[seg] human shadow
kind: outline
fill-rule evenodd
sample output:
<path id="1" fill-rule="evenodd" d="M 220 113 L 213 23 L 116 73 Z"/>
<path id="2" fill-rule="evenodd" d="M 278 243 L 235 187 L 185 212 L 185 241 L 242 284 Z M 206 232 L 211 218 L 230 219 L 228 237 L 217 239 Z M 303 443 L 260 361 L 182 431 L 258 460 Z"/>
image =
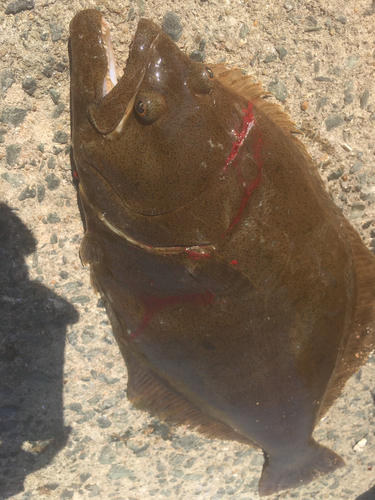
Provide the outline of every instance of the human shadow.
<path id="1" fill-rule="evenodd" d="M 8 205 L 0 203 L 0 441 L 0 499 L 6 499 L 24 490 L 23 483 L 27 475 L 47 465 L 66 443 L 71 429 L 64 426 L 63 415 L 63 400 L 62 396 L 64 352 L 67 325 L 77 322 L 79 315 L 75 308 L 68 302 L 37 281 L 30 281 L 24 257 L 36 251 L 36 241 L 32 233 Z"/>
<path id="2" fill-rule="evenodd" d="M 375 486 L 374 486 L 371 488 L 366 492 L 357 497 L 356 500 L 375 500 Z"/>

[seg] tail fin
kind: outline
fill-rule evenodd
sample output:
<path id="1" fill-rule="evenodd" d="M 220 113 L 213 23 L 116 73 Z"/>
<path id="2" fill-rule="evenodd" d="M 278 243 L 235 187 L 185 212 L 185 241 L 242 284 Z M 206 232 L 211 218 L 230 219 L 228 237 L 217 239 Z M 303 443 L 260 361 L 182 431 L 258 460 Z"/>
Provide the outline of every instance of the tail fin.
<path id="1" fill-rule="evenodd" d="M 314 441 L 307 449 L 307 453 L 299 454 L 292 463 L 289 456 L 273 458 L 272 455 L 266 457 L 259 486 L 259 493 L 261 497 L 273 494 L 283 490 L 294 488 L 302 485 L 307 484 L 319 476 L 327 474 L 346 464 L 341 457 L 329 449 L 320 445 Z"/>

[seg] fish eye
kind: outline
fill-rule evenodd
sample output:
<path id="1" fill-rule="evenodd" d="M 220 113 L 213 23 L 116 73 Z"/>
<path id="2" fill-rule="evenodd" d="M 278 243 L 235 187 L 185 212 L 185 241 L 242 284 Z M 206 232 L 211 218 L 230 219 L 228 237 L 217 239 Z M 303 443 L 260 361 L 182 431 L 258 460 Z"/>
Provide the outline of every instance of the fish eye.
<path id="1" fill-rule="evenodd" d="M 147 125 L 153 123 L 161 117 L 165 112 L 167 107 L 164 98 L 159 94 L 153 91 L 148 91 L 139 94 L 136 99 L 134 107 L 135 116 L 140 122 Z"/>
<path id="2" fill-rule="evenodd" d="M 214 79 L 214 75 L 212 70 L 210 69 L 212 68 L 207 67 L 205 68 L 208 75 L 211 80 Z"/>
<path id="3" fill-rule="evenodd" d="M 190 85 L 193 91 L 194 91 L 198 94 L 206 94 L 210 93 L 214 85 L 214 74 L 211 68 L 203 66 L 204 65 L 199 64 L 194 69 L 191 74 L 190 79 Z"/>

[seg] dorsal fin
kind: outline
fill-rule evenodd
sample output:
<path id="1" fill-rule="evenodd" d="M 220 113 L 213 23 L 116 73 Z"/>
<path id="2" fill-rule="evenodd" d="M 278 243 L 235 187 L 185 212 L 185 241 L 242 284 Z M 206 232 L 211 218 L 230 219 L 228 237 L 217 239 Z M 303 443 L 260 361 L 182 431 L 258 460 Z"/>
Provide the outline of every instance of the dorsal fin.
<path id="1" fill-rule="evenodd" d="M 274 122 L 287 133 L 289 133 L 293 141 L 305 158 L 312 160 L 303 143 L 301 143 L 295 134 L 303 135 L 303 133 L 290 118 L 280 105 L 268 101 L 264 99 L 274 94 L 264 90 L 261 84 L 254 81 L 254 77 L 250 75 L 244 75 L 241 69 L 236 67 L 229 69 L 222 64 L 210 66 L 216 78 L 220 83 L 249 100 L 253 102 L 256 107 L 262 111 Z"/>
<path id="2" fill-rule="evenodd" d="M 346 382 L 363 365 L 374 348 L 375 340 L 375 260 L 373 255 L 364 245 L 359 235 L 353 227 L 346 221 L 344 221 L 347 236 L 351 247 L 356 282 L 357 295 L 355 312 L 353 322 L 353 330 L 348 334 L 350 335 L 344 352 L 339 362 L 339 368 L 334 374 L 330 382 L 319 417 L 322 418 L 325 413 L 342 392 Z"/>

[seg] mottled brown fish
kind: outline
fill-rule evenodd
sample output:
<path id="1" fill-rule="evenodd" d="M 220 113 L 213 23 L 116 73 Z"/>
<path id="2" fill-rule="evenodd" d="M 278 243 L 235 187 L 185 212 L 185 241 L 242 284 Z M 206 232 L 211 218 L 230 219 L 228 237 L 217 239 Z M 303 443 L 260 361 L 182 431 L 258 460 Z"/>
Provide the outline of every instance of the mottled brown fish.
<path id="1" fill-rule="evenodd" d="M 236 440 L 262 447 L 266 457 L 259 488 L 262 496 L 304 484 L 345 464 L 340 457 L 312 439 L 312 430 L 342 390 L 347 379 L 363 364 L 374 345 L 375 259 L 329 197 L 308 154 L 295 136 L 296 128 L 279 107 L 266 101 L 261 87 L 238 71 L 193 62 L 152 21 L 141 19 L 122 78 L 117 84 L 108 25 L 98 10 L 87 10 L 76 15 L 70 26 L 72 133 L 74 158 L 80 182 L 79 193 L 86 220 L 86 232 L 81 247 L 82 262 L 90 264 L 93 284 L 102 295 L 128 369 L 128 398 L 137 406 L 180 424 L 187 424 L 211 437 Z"/>

